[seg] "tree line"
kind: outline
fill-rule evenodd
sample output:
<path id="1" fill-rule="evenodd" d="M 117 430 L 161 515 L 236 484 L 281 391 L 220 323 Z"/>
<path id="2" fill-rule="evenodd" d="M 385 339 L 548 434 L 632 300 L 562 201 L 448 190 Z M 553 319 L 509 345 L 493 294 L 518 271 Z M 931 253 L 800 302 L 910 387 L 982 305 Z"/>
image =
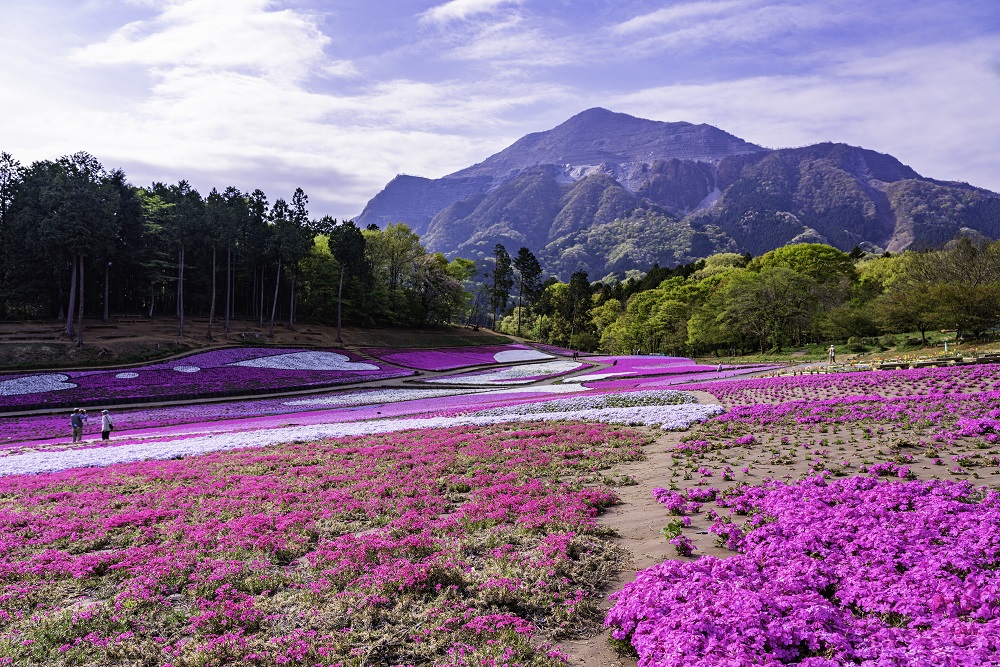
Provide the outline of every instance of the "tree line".
<path id="1" fill-rule="evenodd" d="M 593 283 L 581 269 L 566 282 L 545 275 L 535 255 L 523 246 L 512 256 L 501 243 L 483 263 L 426 252 L 417 235 L 403 223 L 360 230 L 353 222 L 309 215 L 307 194 L 300 188 L 271 202 L 259 188 L 247 193 L 231 186 L 202 195 L 185 180 L 134 187 L 121 169 L 108 170 L 86 152 L 23 166 L 8 153 L 0 153 L 0 319 L 61 319 L 68 335 L 83 343 L 83 315 L 110 321 L 113 312 L 176 318 L 181 336 L 191 315 L 207 317 L 206 337 L 230 333 L 235 320 L 273 331 L 276 323 L 292 328 L 301 320 L 330 324 L 360 326 L 423 327 L 449 322 L 482 326 L 573 349 L 613 353 L 656 352 L 684 355 L 723 354 L 776 350 L 826 341 L 871 341 L 881 336 L 948 328 L 977 339 L 991 335 L 1000 324 L 1000 243 L 963 238 L 937 250 L 876 255 L 818 244 L 786 246 L 755 257 L 727 252 L 673 268 L 658 267 L 620 279 Z"/>
<path id="2" fill-rule="evenodd" d="M 824 342 L 846 342 L 854 352 L 870 346 L 890 346 L 895 335 L 920 333 L 920 343 L 925 343 L 928 330 L 953 329 L 963 338 L 981 339 L 995 335 L 1000 323 L 1000 242 L 962 238 L 937 250 L 869 255 L 858 248 L 848 254 L 825 244 L 799 244 L 775 249 L 758 257 L 727 252 L 672 269 L 655 266 L 647 273 L 619 281 L 590 283 L 585 272 L 576 272 L 566 284 L 550 279 L 528 308 L 511 307 L 497 327 L 508 334 L 520 329 L 529 338 L 575 349 L 620 354 L 639 351 L 689 356 L 738 354 L 774 351 Z"/>
<path id="3" fill-rule="evenodd" d="M 176 316 L 180 335 L 185 334 L 186 316 L 208 316 L 207 337 L 230 331 L 236 318 L 273 331 L 277 322 L 293 329 L 299 320 L 372 326 L 428 326 L 466 316 L 472 303 L 470 281 L 478 275 L 474 261 L 427 253 L 416 234 L 403 224 L 359 229 L 350 221 L 309 217 L 307 194 L 299 187 L 288 197 L 270 201 L 259 188 L 247 193 L 231 186 L 202 195 L 187 182 L 134 187 L 121 169 L 106 170 L 94 157 L 84 152 L 22 166 L 10 153 L 0 153 L 0 318 L 18 320 L 56 318 L 65 322 L 66 334 L 81 343 L 83 314 L 109 321 L 112 313 L 142 313 L 149 317 Z"/>

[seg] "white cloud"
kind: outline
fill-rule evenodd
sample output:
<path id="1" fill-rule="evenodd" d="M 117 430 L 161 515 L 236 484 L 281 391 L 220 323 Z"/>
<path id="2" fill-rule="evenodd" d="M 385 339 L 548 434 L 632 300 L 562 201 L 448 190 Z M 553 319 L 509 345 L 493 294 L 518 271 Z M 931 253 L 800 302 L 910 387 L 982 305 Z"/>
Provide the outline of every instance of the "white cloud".
<path id="1" fill-rule="evenodd" d="M 331 41 L 317 27 L 309 15 L 287 10 L 270 11 L 271 0 L 182 0 L 168 5 L 155 19 L 132 22 L 119 29 L 104 41 L 79 49 L 74 56 L 79 63 L 93 65 L 112 65 L 125 64 L 172 68 L 195 68 L 201 70 L 235 69 L 261 73 L 276 79 L 298 81 L 315 72 L 325 61 L 323 49 Z"/>
<path id="2" fill-rule="evenodd" d="M 753 142 L 774 148 L 830 141 L 844 142 L 892 154 L 924 175 L 940 179 L 965 180 L 980 186 L 1000 191 L 1000 166 L 995 152 L 982 150 L 982 146 L 1000 146 L 1000 127 L 986 110 L 1000 107 L 1000 86 L 989 65 L 1000 53 L 1000 45 L 987 38 L 955 44 L 936 44 L 899 50 L 874 58 L 861 53 L 844 54 L 821 70 L 809 74 L 762 76 L 726 81 L 651 88 L 620 96 L 614 108 L 633 114 L 663 120 L 686 120 L 712 124 Z"/>
<path id="3" fill-rule="evenodd" d="M 615 34 L 626 35 L 644 31 L 657 30 L 674 23 L 695 18 L 722 14 L 746 5 L 745 0 L 706 1 L 678 4 L 656 10 L 652 12 L 635 17 L 613 26 L 611 31 Z"/>
<path id="4" fill-rule="evenodd" d="M 492 13 L 501 7 L 520 4 L 522 0 L 451 0 L 443 4 L 433 7 L 422 14 L 421 19 L 426 22 L 437 23 L 466 20 L 474 16 Z"/>

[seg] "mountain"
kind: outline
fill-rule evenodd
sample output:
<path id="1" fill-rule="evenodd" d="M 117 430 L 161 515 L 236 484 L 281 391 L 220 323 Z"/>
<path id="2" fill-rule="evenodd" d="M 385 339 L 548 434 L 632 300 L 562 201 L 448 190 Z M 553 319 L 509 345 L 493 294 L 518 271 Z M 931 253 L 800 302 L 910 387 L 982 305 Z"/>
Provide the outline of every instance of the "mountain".
<path id="1" fill-rule="evenodd" d="M 534 251 L 547 271 L 562 278 L 582 267 L 593 278 L 659 264 L 666 267 L 725 251 L 758 254 L 789 243 L 824 242 L 848 251 L 856 246 L 877 251 L 937 246 L 963 233 L 1000 237 L 1000 195 L 962 183 L 936 181 L 922 176 L 890 155 L 834 142 L 777 151 L 760 147 L 709 125 L 646 120 L 602 109 L 589 109 L 548 131 L 530 134 L 482 162 L 439 179 L 398 176 L 368 203 L 356 221 L 362 226 L 404 222 L 420 234 L 428 250 L 477 259 L 491 255 L 494 244 L 503 243 L 512 254 L 523 245 Z"/>

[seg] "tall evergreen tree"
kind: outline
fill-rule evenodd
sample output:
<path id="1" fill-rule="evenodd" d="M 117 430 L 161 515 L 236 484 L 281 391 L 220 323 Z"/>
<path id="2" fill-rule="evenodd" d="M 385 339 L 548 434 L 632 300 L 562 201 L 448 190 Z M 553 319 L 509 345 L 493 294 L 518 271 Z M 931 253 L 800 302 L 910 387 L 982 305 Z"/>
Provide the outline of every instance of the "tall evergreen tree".
<path id="1" fill-rule="evenodd" d="M 516 273 L 518 289 L 518 303 L 517 336 L 521 335 L 521 312 L 526 303 L 529 308 L 534 304 L 541 292 L 541 279 L 542 269 L 537 259 L 527 247 L 521 247 L 518 252 L 513 262 L 513 267 Z"/>
<path id="2" fill-rule="evenodd" d="M 498 243 L 494 248 L 494 265 L 490 277 L 490 292 L 489 301 L 493 317 L 493 323 L 492 327 L 495 331 L 498 312 L 505 309 L 510 296 L 510 292 L 514 282 L 514 271 L 510 256 L 503 245 Z"/>
<path id="3" fill-rule="evenodd" d="M 343 290 L 345 274 L 353 274 L 362 270 L 364 262 L 366 242 L 363 234 L 353 221 L 347 221 L 330 227 L 327 241 L 330 252 L 339 265 L 339 277 L 337 301 L 337 329 L 336 342 L 342 342 L 341 333 L 342 307 Z"/>

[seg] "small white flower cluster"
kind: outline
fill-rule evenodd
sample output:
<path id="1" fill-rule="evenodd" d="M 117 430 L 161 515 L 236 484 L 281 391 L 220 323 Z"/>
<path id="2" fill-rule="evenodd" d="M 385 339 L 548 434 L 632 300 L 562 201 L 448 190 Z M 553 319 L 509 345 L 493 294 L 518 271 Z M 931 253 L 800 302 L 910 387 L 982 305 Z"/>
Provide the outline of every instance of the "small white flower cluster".
<path id="1" fill-rule="evenodd" d="M 304 351 L 256 358 L 238 362 L 234 362 L 228 365 L 279 370 L 347 371 L 375 371 L 380 370 L 378 366 L 367 363 L 351 361 L 349 357 L 338 353 L 318 351 Z"/>
<path id="2" fill-rule="evenodd" d="M 475 389 L 388 389 L 382 390 L 337 394 L 315 398 L 293 400 L 282 403 L 288 406 L 321 406 L 336 407 L 365 406 L 433 398 L 445 397 L 475 393 L 488 393 Z"/>
<path id="3" fill-rule="evenodd" d="M 530 361 L 553 358 L 552 356 L 533 349 L 531 350 L 506 350 L 499 352 L 494 355 L 494 360 L 499 363 L 505 363 L 525 361 Z"/>
<path id="4" fill-rule="evenodd" d="M 569 412 L 595 409 L 616 408 L 649 407 L 673 405 L 692 404 L 697 402 L 694 396 L 686 392 L 673 390 L 643 391 L 614 393 L 583 396 L 501 407 L 472 413 L 473 416 L 529 415 L 551 412 Z"/>
<path id="5" fill-rule="evenodd" d="M 531 382 L 531 378 L 537 378 L 569 372 L 584 366 L 584 364 L 572 361 L 557 360 L 549 362 L 500 369 L 486 373 L 448 376 L 431 379 L 427 382 L 447 384 L 480 385 L 505 385 Z"/>
<path id="6" fill-rule="evenodd" d="M 12 396 L 43 393 L 54 391 L 73 389 L 78 386 L 68 381 L 70 377 L 64 374 L 39 374 L 23 377 L 0 381 L 0 396 Z"/>

